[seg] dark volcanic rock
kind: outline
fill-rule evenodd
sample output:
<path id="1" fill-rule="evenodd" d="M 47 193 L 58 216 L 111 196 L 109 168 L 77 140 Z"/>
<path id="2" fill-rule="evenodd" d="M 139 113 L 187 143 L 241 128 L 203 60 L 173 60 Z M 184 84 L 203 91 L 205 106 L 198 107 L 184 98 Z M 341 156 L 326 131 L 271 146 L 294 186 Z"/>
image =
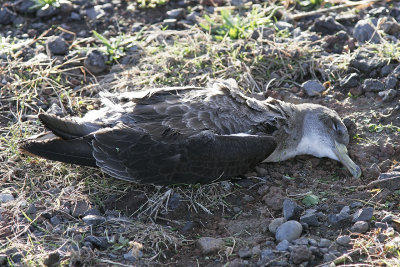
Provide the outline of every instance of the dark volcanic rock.
<path id="1" fill-rule="evenodd" d="M 14 22 L 17 16 L 16 15 L 16 14 L 7 8 L 0 8 L 0 24 L 6 25 L 10 24 Z"/>
<path id="2" fill-rule="evenodd" d="M 376 79 L 366 79 L 364 82 L 362 87 L 365 92 L 379 92 L 384 90 L 385 89 L 385 85 L 380 81 Z"/>
<path id="3" fill-rule="evenodd" d="M 313 258 L 312 251 L 311 253 L 310 249 L 305 246 L 298 246 L 293 249 L 290 255 L 290 260 L 295 264 L 300 264 L 300 263 L 312 260 Z"/>
<path id="4" fill-rule="evenodd" d="M 351 73 L 351 74 L 344 77 L 344 79 L 340 81 L 340 87 L 345 88 L 351 88 L 359 86 L 361 84 L 359 76 L 357 73 Z"/>
<path id="5" fill-rule="evenodd" d="M 296 202 L 290 199 L 285 199 L 283 203 L 283 216 L 284 216 L 286 220 L 298 220 L 300 216 L 303 211 L 303 208 L 299 206 Z"/>
<path id="6" fill-rule="evenodd" d="M 320 33 L 323 35 L 330 35 L 339 31 L 346 31 L 346 28 L 335 20 L 333 17 L 321 17 L 317 19 L 316 19 L 314 24 L 311 28 L 310 30 L 316 32 Z"/>
<path id="7" fill-rule="evenodd" d="M 361 20 L 359 21 L 358 21 L 354 29 L 353 34 L 354 38 L 359 42 L 364 43 L 364 42 L 379 43 L 381 42 L 381 38 L 374 25 L 368 20 Z"/>
<path id="8" fill-rule="evenodd" d="M 51 36 L 46 42 L 46 49 L 51 53 L 49 54 L 59 55 L 63 55 L 67 54 L 69 46 L 66 41 L 62 38 L 57 36 Z"/>
<path id="9" fill-rule="evenodd" d="M 371 72 L 376 69 L 379 69 L 388 64 L 388 61 L 379 57 L 374 53 L 369 52 L 364 50 L 363 50 L 359 52 L 350 60 L 350 66 L 355 68 L 364 74 L 368 77 L 371 77 Z"/>
<path id="10" fill-rule="evenodd" d="M 98 74 L 104 71 L 107 67 L 106 63 L 107 57 L 101 51 L 97 50 L 92 50 L 87 56 L 87 57 L 84 61 L 84 65 L 90 72 L 94 74 Z"/>
<path id="11" fill-rule="evenodd" d="M 99 249 L 105 249 L 109 247 L 111 245 L 108 242 L 107 238 L 105 237 L 88 236 L 84 238 L 84 241 L 87 242 L 91 243 L 93 246 Z"/>

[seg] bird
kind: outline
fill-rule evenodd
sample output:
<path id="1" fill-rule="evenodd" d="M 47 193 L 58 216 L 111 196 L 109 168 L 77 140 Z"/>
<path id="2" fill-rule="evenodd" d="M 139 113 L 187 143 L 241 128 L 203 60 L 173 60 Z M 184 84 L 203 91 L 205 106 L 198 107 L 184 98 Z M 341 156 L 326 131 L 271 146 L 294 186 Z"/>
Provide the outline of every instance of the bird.
<path id="1" fill-rule="evenodd" d="M 230 179 L 244 174 L 261 162 L 280 162 L 299 155 L 312 155 L 316 157 L 326 157 L 341 162 L 355 178 L 360 178 L 362 169 L 349 158 L 346 146 L 349 142 L 349 135 L 346 127 L 336 112 L 322 105 L 306 103 L 294 104 L 271 98 L 258 99 L 244 93 L 233 79 L 227 80 L 216 80 L 203 87 L 192 86 L 155 88 L 121 93 L 101 92 L 102 107 L 97 110 L 91 110 L 82 117 L 60 117 L 46 113 L 41 113 L 37 116 L 48 131 L 19 142 L 19 149 L 22 153 L 60 162 L 96 167 L 113 177 L 140 184 L 166 185 L 208 183 Z"/>

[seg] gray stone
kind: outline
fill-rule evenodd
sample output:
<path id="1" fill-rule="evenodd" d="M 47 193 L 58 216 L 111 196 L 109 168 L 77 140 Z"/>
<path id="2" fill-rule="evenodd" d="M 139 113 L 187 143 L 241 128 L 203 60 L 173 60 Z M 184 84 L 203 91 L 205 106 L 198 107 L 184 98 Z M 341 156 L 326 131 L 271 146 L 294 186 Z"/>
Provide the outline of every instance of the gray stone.
<path id="1" fill-rule="evenodd" d="M 0 8 L 0 24 L 5 25 L 12 24 L 16 18 L 17 16 L 16 14 L 9 9 L 4 7 L 5 8 Z"/>
<path id="2" fill-rule="evenodd" d="M 330 247 L 331 243 L 332 243 L 331 241 L 327 239 L 321 238 L 319 242 L 318 246 L 322 248 L 326 248 Z"/>
<path id="3" fill-rule="evenodd" d="M 301 234 L 303 229 L 302 225 L 299 222 L 292 220 L 284 223 L 277 228 L 275 238 L 279 241 L 286 240 L 291 241 L 296 239 L 300 237 Z"/>
<path id="4" fill-rule="evenodd" d="M 384 223 L 391 223 L 392 221 L 392 217 L 393 219 L 392 215 L 389 214 L 383 217 L 381 221 Z"/>
<path id="5" fill-rule="evenodd" d="M 282 217 L 283 218 L 277 218 L 272 220 L 268 227 L 268 228 L 270 232 L 275 234 L 278 227 L 280 226 L 287 221 L 286 219 Z"/>
<path id="6" fill-rule="evenodd" d="M 238 253 L 239 257 L 243 259 L 248 258 L 250 258 L 252 255 L 252 251 L 248 248 L 241 248 L 243 249 L 239 249 Z"/>
<path id="7" fill-rule="evenodd" d="M 196 246 L 200 249 L 202 254 L 206 255 L 216 253 L 221 250 L 225 249 L 225 245 L 224 240 L 211 237 L 202 237 L 196 241 Z"/>
<path id="8" fill-rule="evenodd" d="M 89 242 L 95 247 L 99 249 L 105 249 L 109 247 L 111 245 L 108 242 L 107 238 L 105 237 L 88 236 L 84 238 L 84 242 Z"/>
<path id="9" fill-rule="evenodd" d="M 294 201 L 290 199 L 285 199 L 283 202 L 283 215 L 286 220 L 298 220 L 300 216 L 303 211 L 303 208 L 302 208 Z"/>
<path id="10" fill-rule="evenodd" d="M 58 216 L 54 216 L 50 218 L 50 223 L 54 226 L 59 225 L 61 222 L 60 218 Z"/>
<path id="11" fill-rule="evenodd" d="M 375 226 L 376 228 L 387 229 L 388 225 L 385 223 L 379 222 L 375 222 Z"/>
<path id="12" fill-rule="evenodd" d="M 352 209 L 357 208 L 361 208 L 363 205 L 364 204 L 358 201 L 354 201 L 350 204 L 350 208 Z"/>
<path id="13" fill-rule="evenodd" d="M 259 39 L 257 38 L 265 39 L 269 39 L 275 32 L 275 30 L 273 28 L 269 27 L 260 27 L 256 29 L 255 29 L 252 34 L 251 37 L 253 39 Z"/>
<path id="14" fill-rule="evenodd" d="M 275 23 L 275 27 L 280 31 L 285 30 L 292 31 L 294 27 L 293 26 L 293 25 L 287 22 L 280 20 Z"/>
<path id="15" fill-rule="evenodd" d="M 106 220 L 103 216 L 93 215 L 87 215 L 82 218 L 82 219 L 86 224 L 91 225 L 97 225 L 102 223 L 106 221 Z"/>
<path id="16" fill-rule="evenodd" d="M 328 254 L 324 254 L 323 258 L 323 262 L 329 262 L 333 261 L 337 258 L 334 254 L 330 253 L 326 253 Z"/>
<path id="17" fill-rule="evenodd" d="M 326 89 L 319 80 L 310 80 L 308 81 L 303 83 L 302 86 L 305 90 L 308 96 L 319 96 L 322 92 L 326 90 Z"/>
<path id="18" fill-rule="evenodd" d="M 399 33 L 400 31 L 400 25 L 396 20 L 391 17 L 387 17 L 385 22 L 382 24 L 380 28 L 386 33 L 391 35 L 395 35 Z"/>
<path id="19" fill-rule="evenodd" d="M 380 81 L 376 79 L 366 79 L 363 84 L 362 86 L 364 91 L 369 92 L 376 92 L 383 91 L 385 88 L 384 84 Z"/>
<path id="20" fill-rule="evenodd" d="M 55 252 L 51 253 L 44 259 L 43 264 L 48 267 L 55 267 L 59 266 L 60 262 L 60 256 L 58 252 Z"/>
<path id="21" fill-rule="evenodd" d="M 299 238 L 293 241 L 292 243 L 295 245 L 308 245 L 309 243 L 309 242 L 308 238 L 302 237 L 300 238 Z"/>
<path id="22" fill-rule="evenodd" d="M 100 18 L 106 15 L 106 13 L 102 8 L 102 7 L 97 5 L 92 8 L 87 9 L 86 12 L 86 16 L 90 19 L 95 20 Z"/>
<path id="23" fill-rule="evenodd" d="M 359 75 L 357 73 L 353 73 L 349 75 L 348 75 L 342 80 L 340 82 L 340 87 L 345 88 L 351 88 L 359 86 L 361 84 L 360 81 Z"/>
<path id="24" fill-rule="evenodd" d="M 77 218 L 84 215 L 88 215 L 90 214 L 85 214 L 87 210 L 88 212 L 89 207 L 88 203 L 85 201 L 81 200 L 77 202 L 76 202 L 72 210 L 72 216 L 76 218 Z M 91 214 L 94 215 L 101 215 L 99 214 Z"/>
<path id="25" fill-rule="evenodd" d="M 383 98 L 381 99 L 385 102 L 388 102 L 393 100 L 398 94 L 398 91 L 393 89 L 387 89 L 389 90 L 385 90 L 378 93 L 379 96 Z"/>
<path id="26" fill-rule="evenodd" d="M 342 246 L 349 246 L 351 241 L 351 237 L 348 235 L 341 235 L 343 236 L 339 236 L 336 240 L 336 243 Z"/>
<path id="27" fill-rule="evenodd" d="M 304 224 L 304 223 L 308 225 L 309 226 L 319 226 L 320 222 L 319 224 L 318 216 L 314 213 L 308 213 L 300 217 L 300 223 Z"/>
<path id="28" fill-rule="evenodd" d="M 168 27 L 168 29 L 170 29 L 176 27 L 177 23 L 177 20 L 175 19 L 164 19 L 162 23 L 163 25 L 163 27 Z"/>
<path id="29" fill-rule="evenodd" d="M 369 77 L 373 77 L 372 76 L 371 74 L 375 71 L 373 70 L 379 69 L 388 64 L 388 60 L 379 57 L 375 54 L 369 51 L 361 50 L 360 51 L 356 53 L 352 59 L 350 61 L 350 66 L 355 68 Z"/>
<path id="30" fill-rule="evenodd" d="M 201 18 L 201 14 L 198 12 L 194 12 L 196 11 L 192 12 L 186 16 L 186 18 L 188 21 L 192 21 L 192 22 L 196 23 L 199 18 L 200 16 Z"/>
<path id="31" fill-rule="evenodd" d="M 231 5 L 234 6 L 243 6 L 244 4 L 244 0 L 231 0 Z"/>
<path id="32" fill-rule="evenodd" d="M 353 216 L 352 222 L 363 221 L 369 221 L 372 219 L 373 215 L 373 211 L 374 211 L 373 207 L 365 207 L 367 208 L 359 209 Z"/>
<path id="33" fill-rule="evenodd" d="M 132 263 L 136 261 L 137 260 L 135 256 L 134 256 L 132 251 L 130 249 L 127 253 L 123 254 L 123 258 L 128 261 Z"/>
<path id="34" fill-rule="evenodd" d="M 70 16 L 71 20 L 76 21 L 77 21 L 81 20 L 81 16 L 77 13 L 75 12 L 71 12 Z"/>
<path id="35" fill-rule="evenodd" d="M 369 226 L 368 222 L 364 221 L 357 221 L 350 229 L 351 232 L 358 233 L 364 233 L 368 231 L 369 230 Z"/>
<path id="36" fill-rule="evenodd" d="M 395 88 L 397 84 L 397 78 L 391 75 L 387 77 L 386 76 L 385 81 L 384 79 L 386 89 L 395 89 Z"/>
<path id="37" fill-rule="evenodd" d="M 375 43 L 379 43 L 381 42 L 381 38 L 374 25 L 368 20 L 359 20 L 355 26 L 353 32 L 353 36 L 358 42 L 363 43 L 368 42 Z"/>
<path id="38" fill-rule="evenodd" d="M 342 31 L 346 31 L 346 28 L 338 22 L 331 16 L 327 17 L 323 16 L 324 17 L 317 18 L 314 23 L 314 25 L 309 29 L 312 31 L 322 33 L 322 35 L 331 35 L 337 32 Z"/>
<path id="39" fill-rule="evenodd" d="M 384 65 L 380 70 L 380 73 L 381 77 L 385 77 L 389 75 L 393 70 L 394 68 L 393 64 L 386 64 L 388 65 Z"/>
<path id="40" fill-rule="evenodd" d="M 106 63 L 107 59 L 106 55 L 104 54 L 100 51 L 95 49 L 90 52 L 89 53 L 84 61 L 84 65 L 88 70 L 89 71 L 94 74 L 98 74 L 104 71 L 107 67 Z"/>
<path id="41" fill-rule="evenodd" d="M 281 243 L 280 241 L 276 247 L 276 250 L 281 251 L 287 251 L 290 245 L 290 242 L 286 240 L 282 240 Z"/>
<path id="42" fill-rule="evenodd" d="M 32 203 L 32 205 L 31 203 L 26 211 L 27 214 L 35 214 L 37 212 L 36 205 Z"/>
<path id="43" fill-rule="evenodd" d="M 48 38 L 46 42 L 46 49 L 53 55 L 63 55 L 67 54 L 69 47 L 69 46 L 66 41 L 62 38 L 58 36 L 53 36 L 49 38 Z"/>
<path id="44" fill-rule="evenodd" d="M 312 260 L 313 258 L 312 251 L 311 253 L 310 249 L 305 246 L 297 246 L 299 247 L 295 247 L 290 254 L 290 259 L 294 264 L 298 264 L 303 263 L 303 262 Z"/>
<path id="45" fill-rule="evenodd" d="M 328 216 L 328 220 L 331 225 L 338 227 L 343 227 L 347 225 L 350 221 L 351 220 L 349 212 L 350 212 L 350 207 L 348 206 L 344 206 L 341 211 L 337 214 L 329 214 Z"/>
<path id="46" fill-rule="evenodd" d="M 168 17 L 168 18 L 173 19 L 179 20 L 183 18 L 185 15 L 185 9 L 181 8 L 176 8 L 178 9 L 173 9 L 166 12 L 166 13 Z"/>
<path id="47" fill-rule="evenodd" d="M 32 8 L 35 4 L 36 3 L 32 0 L 24 0 L 18 5 L 18 9 L 19 13 L 21 13 L 32 14 L 36 12 L 36 9 Z"/>
<path id="48" fill-rule="evenodd" d="M 271 260 L 275 258 L 275 257 L 274 253 L 272 249 L 265 249 L 261 251 L 261 259 L 264 260 Z"/>
<path id="49" fill-rule="evenodd" d="M 43 18 L 46 17 L 51 17 L 57 15 L 59 13 L 59 9 L 54 6 L 50 5 L 46 5 L 40 9 L 36 11 L 36 16 L 39 17 Z"/>
<path id="50" fill-rule="evenodd" d="M 15 200 L 14 199 L 14 196 L 12 194 L 6 193 L 1 193 L 0 196 L 0 203 L 5 203 L 11 201 Z"/>

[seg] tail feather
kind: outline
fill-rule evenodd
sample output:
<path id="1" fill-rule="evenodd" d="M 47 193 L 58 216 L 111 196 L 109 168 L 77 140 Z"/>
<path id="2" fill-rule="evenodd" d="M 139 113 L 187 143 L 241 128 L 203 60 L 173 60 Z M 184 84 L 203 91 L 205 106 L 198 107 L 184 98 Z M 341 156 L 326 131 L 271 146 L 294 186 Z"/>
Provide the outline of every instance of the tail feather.
<path id="1" fill-rule="evenodd" d="M 39 118 L 44 125 L 56 135 L 64 139 L 68 140 L 77 138 L 85 136 L 89 134 L 102 128 L 102 124 L 90 123 L 83 123 L 77 122 L 71 119 L 65 118 L 61 118 L 57 116 L 49 114 L 41 113 L 43 114 L 39 114 Z"/>
<path id="2" fill-rule="evenodd" d="M 48 139 L 50 140 L 37 141 L 29 140 L 21 142 L 19 146 L 20 152 L 56 161 L 87 166 L 91 166 L 96 167 L 96 161 L 92 154 L 92 148 L 90 144 L 91 140 L 88 138 L 81 138 L 70 140 L 65 140 L 58 138 Z"/>

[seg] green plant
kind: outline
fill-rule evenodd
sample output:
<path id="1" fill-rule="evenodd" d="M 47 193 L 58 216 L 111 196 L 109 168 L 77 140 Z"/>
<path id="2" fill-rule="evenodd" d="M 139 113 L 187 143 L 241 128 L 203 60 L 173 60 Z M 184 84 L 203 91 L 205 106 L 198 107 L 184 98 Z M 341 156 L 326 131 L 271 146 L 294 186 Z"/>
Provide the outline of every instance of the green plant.
<path id="1" fill-rule="evenodd" d="M 102 35 L 97 32 L 97 31 L 93 30 L 93 34 L 104 46 L 104 48 L 98 48 L 101 50 L 106 53 L 109 57 L 109 61 L 106 63 L 111 63 L 112 61 L 116 61 L 120 58 L 125 54 L 124 49 L 124 48 L 121 44 L 124 39 L 124 36 L 118 36 L 117 38 L 113 38 L 109 40 Z"/>
<path id="2" fill-rule="evenodd" d="M 377 124 L 369 124 L 368 128 L 370 132 L 374 132 L 379 133 L 383 131 L 384 129 L 388 129 L 394 132 L 400 132 L 400 127 L 396 126 L 391 123 L 387 125 Z"/>
<path id="3" fill-rule="evenodd" d="M 34 4 L 34 5 L 29 8 L 31 9 L 38 10 L 43 8 L 44 7 L 48 6 L 59 7 L 60 5 L 59 0 L 33 0 Z"/>
<path id="4" fill-rule="evenodd" d="M 169 1 L 167 0 L 139 0 L 138 3 L 140 8 L 155 8 L 155 7 L 164 5 Z"/>
<path id="5" fill-rule="evenodd" d="M 201 23 L 200 26 L 207 31 L 210 32 L 216 36 L 216 39 L 221 40 L 227 35 L 232 39 L 244 38 L 248 38 L 257 27 L 262 26 L 272 26 L 272 18 L 278 9 L 275 7 L 271 9 L 265 10 L 261 9 L 261 7 L 257 5 L 254 5 L 251 12 L 245 17 L 239 15 L 233 16 L 229 10 L 223 9 L 220 12 L 220 17 L 214 18 L 214 19 L 207 15 L 204 16 L 207 23 Z"/>

